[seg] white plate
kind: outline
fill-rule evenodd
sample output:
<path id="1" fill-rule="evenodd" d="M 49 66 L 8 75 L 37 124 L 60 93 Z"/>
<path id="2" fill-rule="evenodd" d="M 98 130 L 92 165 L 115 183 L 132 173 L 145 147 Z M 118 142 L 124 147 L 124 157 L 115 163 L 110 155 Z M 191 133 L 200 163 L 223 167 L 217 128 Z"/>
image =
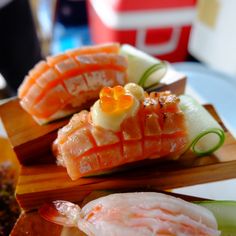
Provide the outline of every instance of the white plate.
<path id="1" fill-rule="evenodd" d="M 192 62 L 185 62 L 183 63 L 177 63 L 173 64 L 174 68 L 179 71 L 187 75 L 188 79 L 187 85 L 187 89 L 186 93 L 190 94 L 197 98 L 200 102 L 205 103 L 209 103 L 213 104 L 225 125 L 230 130 L 232 134 L 236 137 L 236 76 L 235 78 L 208 68 L 198 63 Z"/>

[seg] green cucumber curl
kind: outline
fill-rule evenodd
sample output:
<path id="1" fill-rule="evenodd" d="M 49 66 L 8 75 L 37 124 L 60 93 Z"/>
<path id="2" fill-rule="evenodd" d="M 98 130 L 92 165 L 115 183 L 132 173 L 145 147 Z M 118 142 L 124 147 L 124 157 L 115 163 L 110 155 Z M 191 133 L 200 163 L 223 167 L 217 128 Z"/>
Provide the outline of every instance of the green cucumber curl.
<path id="1" fill-rule="evenodd" d="M 225 139 L 225 134 L 223 130 L 216 128 L 211 128 L 213 129 L 206 130 L 206 131 L 201 133 L 197 136 L 195 138 L 192 143 L 191 143 L 189 147 L 196 155 L 201 156 L 207 155 L 214 152 L 215 151 L 224 143 Z M 219 136 L 219 141 L 216 145 L 209 149 L 205 151 L 203 151 L 197 150 L 196 143 L 197 145 L 198 141 L 206 135 L 213 133 Z"/>
<path id="2" fill-rule="evenodd" d="M 139 81 L 138 84 L 139 85 L 146 89 L 149 89 L 154 87 L 160 83 L 158 82 L 153 84 L 149 86 L 145 86 L 146 83 L 150 75 L 159 70 L 164 69 L 165 69 L 163 73 L 160 78 L 158 78 L 159 81 L 161 77 L 162 78 L 163 78 L 167 71 L 167 63 L 164 61 L 162 61 L 158 63 L 153 65 L 144 72 Z"/>

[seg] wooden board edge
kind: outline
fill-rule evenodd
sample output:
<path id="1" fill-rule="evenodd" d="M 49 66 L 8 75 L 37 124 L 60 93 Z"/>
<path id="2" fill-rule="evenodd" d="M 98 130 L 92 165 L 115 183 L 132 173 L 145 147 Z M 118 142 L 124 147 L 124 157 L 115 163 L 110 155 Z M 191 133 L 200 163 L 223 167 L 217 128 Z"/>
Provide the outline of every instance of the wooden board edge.
<path id="1" fill-rule="evenodd" d="M 138 178 L 131 177 L 129 178 L 124 177 L 122 178 L 115 178 L 115 177 L 104 179 L 98 182 L 87 184 L 75 186 L 69 186 L 63 189 L 51 189 L 50 191 L 42 192 L 37 192 L 25 193 L 19 194 L 16 190 L 16 198 L 19 204 L 25 211 L 29 211 L 38 207 L 49 200 L 56 200 L 61 199 L 75 202 L 82 201 L 86 195 L 90 193 L 95 190 L 116 190 L 116 191 L 129 189 L 133 191 L 137 189 L 144 188 L 153 188 L 164 191 L 168 189 L 190 186 L 198 184 L 208 183 L 228 179 L 235 178 L 236 161 L 230 161 L 232 162 L 220 163 L 214 165 L 199 167 L 195 167 L 182 170 L 171 171 L 169 172 L 163 171 L 152 173 L 146 174 L 146 176 L 143 175 Z M 228 170 L 226 172 L 222 172 L 222 169 Z M 28 199 L 28 201 L 24 200 Z"/>

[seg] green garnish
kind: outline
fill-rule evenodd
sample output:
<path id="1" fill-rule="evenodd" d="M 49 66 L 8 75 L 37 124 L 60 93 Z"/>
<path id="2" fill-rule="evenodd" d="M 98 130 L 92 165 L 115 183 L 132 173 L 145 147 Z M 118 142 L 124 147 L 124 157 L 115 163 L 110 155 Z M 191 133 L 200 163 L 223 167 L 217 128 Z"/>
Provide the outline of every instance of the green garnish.
<path id="1" fill-rule="evenodd" d="M 158 63 L 153 65 L 144 72 L 140 79 L 138 83 L 138 85 L 142 86 L 144 88 L 149 89 L 156 86 L 159 82 L 156 83 L 148 86 L 145 86 L 146 83 L 150 75 L 159 70 L 164 69 L 165 69 L 163 73 L 158 79 L 158 81 L 166 74 L 167 70 L 167 63 L 164 61 L 162 61 Z"/>
<path id="2" fill-rule="evenodd" d="M 199 156 L 207 155 L 214 152 L 215 151 L 224 143 L 225 138 L 225 134 L 223 130 L 221 129 L 216 128 L 212 128 L 212 129 L 207 130 L 201 133 L 197 136 L 195 138 L 191 144 L 190 145 L 191 150 L 196 154 Z M 210 149 L 203 151 L 202 151 L 199 149 L 197 149 L 197 145 L 198 141 L 206 135 L 208 134 L 212 134 L 213 133 L 219 136 L 219 142 L 214 145 L 216 146 L 212 146 Z"/>
<path id="3" fill-rule="evenodd" d="M 236 236 L 236 201 L 201 201 L 199 202 L 193 202 L 195 203 L 202 206 L 206 208 L 212 212 L 216 219 L 218 224 L 218 228 L 221 232 L 221 236 Z"/>
<path id="4" fill-rule="evenodd" d="M 225 138 L 225 134 L 223 129 L 211 114 L 200 104 L 196 100 L 191 97 L 187 95 L 180 95 L 180 107 L 185 116 L 186 123 L 188 132 L 188 137 L 189 143 L 186 150 L 190 150 L 197 155 L 201 156 L 209 154 L 215 151 L 223 145 Z"/>

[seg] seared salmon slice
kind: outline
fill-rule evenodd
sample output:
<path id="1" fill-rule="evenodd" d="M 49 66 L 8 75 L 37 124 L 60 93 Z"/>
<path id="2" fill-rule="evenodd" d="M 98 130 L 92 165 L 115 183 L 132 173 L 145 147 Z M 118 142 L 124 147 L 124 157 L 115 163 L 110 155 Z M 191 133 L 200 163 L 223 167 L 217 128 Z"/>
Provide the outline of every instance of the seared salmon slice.
<path id="1" fill-rule="evenodd" d="M 59 130 L 57 139 L 54 144 L 54 149 L 57 149 L 57 156 L 58 162 L 64 164 L 71 179 L 75 180 L 83 176 L 90 175 L 96 175 L 103 172 L 110 171 L 124 165 L 146 159 L 154 159 L 167 156 L 176 157 L 184 151 L 187 143 L 187 133 L 184 116 L 179 107 L 179 99 L 174 95 L 168 92 L 153 93 L 148 95 L 138 102 L 127 99 L 128 94 L 122 94 L 122 88 L 116 86 L 114 90 L 107 88 L 100 93 L 100 97 L 107 95 L 110 99 L 102 101 L 109 103 L 105 107 L 107 113 L 102 112 L 103 115 L 101 126 L 96 123 L 96 117 L 99 110 L 93 113 L 97 103 L 101 105 L 102 100 L 97 101 L 92 108 L 90 112 L 83 112 L 74 115 L 68 125 Z M 118 97 L 122 101 L 128 102 L 136 108 L 135 112 L 122 108 L 117 101 Z M 115 131 L 112 126 L 105 128 L 102 124 L 106 126 L 109 122 L 114 121 L 116 124 L 119 120 L 122 116 L 120 127 Z M 110 115 L 111 121 L 103 123 L 107 120 Z M 111 103 L 112 107 L 107 106 Z"/>
<path id="2" fill-rule="evenodd" d="M 18 94 L 20 99 L 20 103 L 25 110 L 32 115 L 35 120 L 39 123 L 46 123 L 56 119 L 58 119 L 80 110 L 83 105 L 98 98 L 99 91 L 105 86 L 124 85 L 127 81 L 126 75 L 127 61 L 125 57 L 118 54 L 119 50 L 119 44 L 108 44 L 104 45 L 86 47 L 69 51 L 58 55 L 49 57 L 44 61 L 39 62 L 29 73 L 18 90 Z"/>

